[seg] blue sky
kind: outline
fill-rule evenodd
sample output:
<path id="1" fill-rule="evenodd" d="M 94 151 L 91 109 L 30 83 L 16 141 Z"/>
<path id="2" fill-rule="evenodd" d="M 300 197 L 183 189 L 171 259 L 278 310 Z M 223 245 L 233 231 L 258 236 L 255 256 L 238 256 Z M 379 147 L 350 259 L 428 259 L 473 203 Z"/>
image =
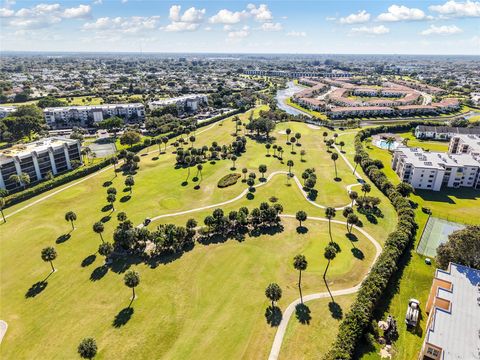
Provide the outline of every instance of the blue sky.
<path id="1" fill-rule="evenodd" d="M 480 1 L 459 1 L 455 0 L 431 1 L 313 1 L 264 1 L 258 2 L 230 1 L 94 0 L 43 1 L 0 0 L 0 50 L 63 51 L 197 52 L 325 53 L 466 54 L 480 55 Z"/>

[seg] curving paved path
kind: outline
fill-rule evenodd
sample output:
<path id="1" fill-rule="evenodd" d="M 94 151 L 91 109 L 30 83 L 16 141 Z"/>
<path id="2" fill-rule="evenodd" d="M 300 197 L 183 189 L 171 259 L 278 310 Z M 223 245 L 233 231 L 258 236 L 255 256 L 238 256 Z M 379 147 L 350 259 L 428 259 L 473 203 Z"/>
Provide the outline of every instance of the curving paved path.
<path id="1" fill-rule="evenodd" d="M 0 321 L 0 345 L 2 341 L 4 336 L 5 335 L 8 328 L 8 324 L 5 321 L 1 320 Z"/>
<path id="2" fill-rule="evenodd" d="M 296 306 L 301 303 L 301 299 L 299 298 L 289 304 L 282 315 L 282 319 L 277 329 L 276 333 L 268 359 L 271 360 L 277 360 L 279 355 L 284 336 L 288 326 L 288 323 L 295 310 Z M 331 296 L 338 296 L 356 293 L 360 289 L 361 283 L 360 283 L 352 287 L 344 289 L 332 291 L 331 293 L 327 292 L 320 292 L 303 296 L 303 303 L 313 300 L 327 298 Z M 361 228 L 354 226 L 354 228 L 367 238 L 375 247 L 376 253 L 374 258 L 369 267 L 369 271 L 380 255 L 382 251 L 381 245 L 369 234 Z M 308 220 L 323 221 L 328 222 L 328 218 L 308 217 Z M 346 222 L 335 220 L 330 221 L 334 223 L 346 225 Z M 295 215 L 281 215 L 281 217 L 291 218 L 295 218 Z M 368 274 L 368 271 L 362 279 L 362 283 Z"/>

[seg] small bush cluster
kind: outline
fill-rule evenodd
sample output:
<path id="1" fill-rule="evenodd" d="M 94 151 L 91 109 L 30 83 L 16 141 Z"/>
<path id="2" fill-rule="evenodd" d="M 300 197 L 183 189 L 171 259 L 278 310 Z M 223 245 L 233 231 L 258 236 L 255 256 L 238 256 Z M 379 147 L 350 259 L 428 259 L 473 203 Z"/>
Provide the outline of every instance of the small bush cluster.
<path id="1" fill-rule="evenodd" d="M 377 163 L 369 157 L 363 146 L 363 140 L 377 133 L 407 130 L 417 125 L 416 123 L 386 127 L 385 126 L 362 130 L 355 136 L 355 151 L 361 158 L 360 164 L 369 178 L 388 198 L 393 205 L 397 213 L 397 225 L 395 230 L 389 234 L 382 253 L 363 282 L 359 291 L 357 297 L 350 310 L 340 325 L 337 338 L 329 352 L 325 355 L 325 359 L 351 359 L 358 344 L 370 324 L 374 310 L 378 304 L 392 276 L 398 269 L 398 262 L 403 253 L 408 249 L 415 237 L 417 228 L 411 203 L 400 193 L 379 168 Z"/>
<path id="2" fill-rule="evenodd" d="M 218 186 L 219 188 L 223 188 L 236 184 L 241 175 L 237 173 L 231 173 L 233 174 L 228 174 L 221 178 L 218 182 Z"/>

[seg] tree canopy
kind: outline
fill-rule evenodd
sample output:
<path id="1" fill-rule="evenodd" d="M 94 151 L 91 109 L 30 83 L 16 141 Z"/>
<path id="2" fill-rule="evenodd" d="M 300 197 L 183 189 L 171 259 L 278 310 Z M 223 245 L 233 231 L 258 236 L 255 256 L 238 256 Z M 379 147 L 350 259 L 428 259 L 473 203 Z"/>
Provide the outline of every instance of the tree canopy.
<path id="1" fill-rule="evenodd" d="M 456 231 L 449 235 L 448 241 L 444 244 L 441 244 L 437 249 L 437 262 L 440 268 L 447 269 L 449 262 L 453 262 L 462 265 L 468 266 L 476 269 L 480 269 L 480 226 L 468 226 L 467 228 Z"/>

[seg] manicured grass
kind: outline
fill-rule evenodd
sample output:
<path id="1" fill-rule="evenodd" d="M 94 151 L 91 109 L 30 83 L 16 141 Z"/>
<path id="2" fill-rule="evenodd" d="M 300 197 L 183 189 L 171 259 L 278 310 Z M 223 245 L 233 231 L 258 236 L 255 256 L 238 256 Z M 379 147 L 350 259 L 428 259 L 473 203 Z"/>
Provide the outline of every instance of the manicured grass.
<path id="1" fill-rule="evenodd" d="M 231 172 L 232 161 L 222 159 L 213 164 L 205 162 L 200 183 L 192 180 L 197 171 L 193 167 L 187 179 L 188 169 L 175 169 L 172 148 L 160 155 L 151 147 L 152 154 L 142 153 L 140 166 L 131 198 L 123 191 L 124 176 L 114 177 L 113 169 L 109 169 L 13 216 L 0 226 L 2 246 L 0 254 L 0 268 L 2 276 L 0 318 L 8 322 L 9 328 L 0 350 L 1 358 L 31 358 L 40 356 L 51 359 L 75 358 L 76 347 L 83 337 L 94 336 L 99 346 L 98 359 L 125 358 L 191 358 L 200 354 L 206 358 L 266 358 L 276 331 L 265 322 L 264 312 L 268 302 L 264 295 L 265 286 L 271 282 L 279 283 L 284 293 L 279 305 L 283 309 L 298 296 L 296 283 L 298 274 L 291 265 L 294 254 L 304 253 L 310 265 L 303 277 L 304 294 L 326 291 L 322 276 L 326 262 L 323 258 L 323 250 L 329 240 L 328 222 L 305 221 L 308 232 L 297 234 L 297 220 L 283 219 L 283 232 L 207 246 L 198 245 L 178 259 L 165 258 L 154 266 L 131 259 L 126 263 L 119 259 L 103 277 L 100 270 L 104 259 L 96 252 L 101 239 L 92 230 L 92 225 L 104 217 L 105 224 L 104 238 L 110 240 L 117 223 L 115 214 L 124 210 L 135 225 L 145 218 L 222 202 L 234 198 L 247 187 L 241 182 L 224 189 L 217 188 L 218 179 Z M 294 160 L 293 172 L 299 177 L 306 167 L 315 167 L 317 171 L 318 204 L 340 206 L 350 202 L 345 187 L 357 181 L 340 157 L 337 162 L 339 181 L 332 181 L 335 175 L 332 162 L 320 135 L 325 129 L 313 129 L 302 123 L 281 123 L 272 135 L 285 149 L 283 162 L 272 156 L 268 157 L 263 143 L 248 139 L 247 152 L 237 159 L 236 169 L 245 167 L 258 173 L 258 164 L 268 164 L 267 177 L 272 171 L 287 170 L 286 160 Z M 357 284 L 365 274 L 373 258 L 375 250 L 372 244 L 357 232 L 358 241 L 352 244 L 345 236 L 345 225 L 332 224 L 332 235 L 342 250 L 332 262 L 327 277 L 331 289 L 340 289 Z M 251 208 L 275 195 L 289 214 L 304 208 L 310 216 L 324 216 L 324 211 L 307 203 L 294 183 L 288 186 L 285 175 L 279 175 L 255 191 L 253 200 L 241 199 L 222 208 L 226 211 L 245 205 Z M 225 145 L 233 141 L 234 124 L 231 118 L 197 131 L 196 147 L 216 141 Z M 55 246 L 59 255 L 54 264 L 59 270 L 48 278 L 46 288 L 34 297 L 24 297 L 32 285 L 45 279 L 49 273 L 49 265 L 40 260 L 40 249 L 50 245 Z M 378 225 L 371 224 L 360 214 L 365 229 L 383 243 L 393 222 L 390 217 L 390 205 L 384 200 L 380 207 L 386 217 L 378 219 Z M 129 267 L 139 271 L 141 279 L 130 320 L 126 314 L 131 291 L 123 285 L 123 273 Z M 290 154 L 284 135 L 278 132 L 288 128 L 302 134 L 301 147 L 296 147 L 296 154 Z M 102 209 L 106 204 L 106 186 L 108 181 L 119 190 L 115 213 Z M 69 232 L 71 226 L 62 219 L 69 209 L 78 214 L 77 227 L 63 243 L 60 237 Z M 159 223 L 178 222 L 194 216 L 201 224 L 208 210 L 152 223 L 151 228 Z M 6 215 L 35 201 L 38 197 L 5 210 Z M 355 258 L 351 251 L 354 245 L 363 253 L 364 259 Z M 306 149 L 305 162 L 300 162 L 300 149 Z M 321 318 L 322 314 L 312 310 L 312 317 Z M 248 113 L 240 116 L 245 121 L 250 117 Z M 336 219 L 344 219 L 338 211 Z M 350 152 L 352 143 L 345 147 Z"/>
<path id="2" fill-rule="evenodd" d="M 405 132 L 403 133 L 398 133 L 399 136 L 405 139 L 409 139 L 407 145 L 410 147 L 416 147 L 431 151 L 446 152 L 448 151 L 449 144 L 448 141 L 444 141 L 426 140 L 417 139 L 411 132 Z"/>
<path id="3" fill-rule="evenodd" d="M 59 98 L 59 100 L 65 101 L 69 106 L 73 106 L 92 105 L 99 105 L 103 103 L 103 99 L 101 97 L 87 96 L 81 96 L 77 97 L 69 97 L 68 99 L 72 99 L 73 100 L 68 102 L 67 98 Z"/>
<path id="4" fill-rule="evenodd" d="M 311 318 L 307 322 L 308 316 L 302 317 L 302 312 L 295 312 L 290 321 L 284 339 L 280 354 L 280 359 L 320 359 L 329 349 L 329 347 L 334 340 L 338 331 L 338 327 L 344 315 L 348 312 L 349 308 L 356 295 L 346 295 L 333 298 L 337 307 L 332 307 L 331 298 L 315 300 L 305 303 Z"/>

